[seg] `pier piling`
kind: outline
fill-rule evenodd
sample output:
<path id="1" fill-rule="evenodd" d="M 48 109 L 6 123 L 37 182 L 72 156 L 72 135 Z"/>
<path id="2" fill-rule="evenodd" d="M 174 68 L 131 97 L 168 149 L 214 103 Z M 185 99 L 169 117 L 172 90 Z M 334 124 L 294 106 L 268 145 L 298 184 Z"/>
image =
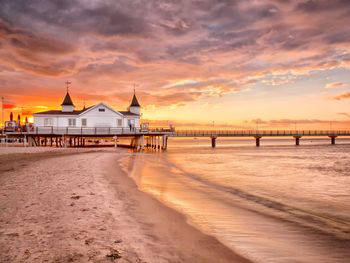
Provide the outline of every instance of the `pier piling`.
<path id="1" fill-rule="evenodd" d="M 335 145 L 335 140 L 337 136 L 329 136 L 331 139 L 331 144 L 334 145 Z"/>
<path id="2" fill-rule="evenodd" d="M 300 145 L 300 140 L 301 136 L 294 136 L 295 140 L 295 145 L 298 146 Z"/>
<path id="3" fill-rule="evenodd" d="M 256 147 L 260 147 L 260 141 L 261 137 L 257 136 L 256 138 L 255 136 L 256 143 Z"/>
<path id="4" fill-rule="evenodd" d="M 215 148 L 216 146 L 216 141 L 217 137 L 211 137 L 211 142 L 212 148 Z"/>

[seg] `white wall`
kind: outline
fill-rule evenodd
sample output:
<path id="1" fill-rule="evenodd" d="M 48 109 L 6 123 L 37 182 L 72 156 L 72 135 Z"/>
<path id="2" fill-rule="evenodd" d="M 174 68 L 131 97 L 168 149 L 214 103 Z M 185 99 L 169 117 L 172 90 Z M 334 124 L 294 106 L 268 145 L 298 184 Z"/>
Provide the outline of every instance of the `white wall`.
<path id="1" fill-rule="evenodd" d="M 111 127 L 115 128 L 118 127 L 129 128 L 128 119 L 132 120 L 134 127 L 139 127 L 139 116 L 125 116 L 120 113 L 111 110 L 107 107 L 103 105 L 99 105 L 79 115 L 62 115 L 64 114 L 56 115 L 49 115 L 45 116 L 36 114 L 34 117 L 34 125 L 37 127 L 41 127 L 45 126 L 44 119 L 47 118 L 52 118 L 52 127 L 68 127 L 68 119 L 76 119 L 76 127 L 82 127 L 82 119 L 87 119 L 87 123 L 86 127 Z M 118 126 L 117 120 L 122 119 L 122 126 Z M 104 109 L 104 112 L 99 111 L 99 109 Z"/>

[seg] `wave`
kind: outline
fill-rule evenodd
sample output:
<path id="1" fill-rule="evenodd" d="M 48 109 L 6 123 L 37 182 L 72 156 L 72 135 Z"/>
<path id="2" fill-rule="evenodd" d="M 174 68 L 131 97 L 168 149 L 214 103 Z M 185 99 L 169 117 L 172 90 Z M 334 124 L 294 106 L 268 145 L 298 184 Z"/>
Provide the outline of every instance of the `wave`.
<path id="1" fill-rule="evenodd" d="M 230 186 L 225 186 L 206 179 L 199 174 L 192 173 L 185 170 L 173 162 L 164 154 L 161 159 L 163 168 L 166 173 L 176 170 L 176 176 L 182 176 L 195 181 L 211 189 L 215 189 L 217 191 L 227 193 L 242 200 L 246 201 L 246 205 L 245 209 L 261 214 L 304 226 L 320 231 L 323 233 L 331 235 L 344 240 L 350 241 L 350 222 L 342 219 L 323 214 L 317 213 L 308 209 L 298 207 L 275 200 L 263 196 L 250 193 L 241 189 Z M 231 203 L 231 205 L 236 205 L 235 203 Z"/>

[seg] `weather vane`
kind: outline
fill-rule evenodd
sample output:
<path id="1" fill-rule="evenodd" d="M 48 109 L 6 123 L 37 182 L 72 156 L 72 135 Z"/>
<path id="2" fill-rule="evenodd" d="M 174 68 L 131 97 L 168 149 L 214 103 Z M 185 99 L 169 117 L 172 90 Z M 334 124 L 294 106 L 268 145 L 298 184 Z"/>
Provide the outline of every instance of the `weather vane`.
<path id="1" fill-rule="evenodd" d="M 70 81 L 66 81 L 65 84 L 66 84 L 67 92 L 69 91 L 69 85 L 72 83 Z"/>

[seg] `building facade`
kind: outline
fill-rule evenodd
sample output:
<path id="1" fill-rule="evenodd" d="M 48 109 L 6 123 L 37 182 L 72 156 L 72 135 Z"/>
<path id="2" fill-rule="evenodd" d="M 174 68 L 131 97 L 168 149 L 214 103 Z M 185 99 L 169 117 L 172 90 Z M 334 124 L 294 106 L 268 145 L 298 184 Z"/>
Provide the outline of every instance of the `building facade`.
<path id="1" fill-rule="evenodd" d="M 68 91 L 61 105 L 61 110 L 52 110 L 33 114 L 35 127 L 49 127 L 60 128 L 79 127 L 93 128 L 97 127 L 120 128 L 127 128 L 131 129 L 140 127 L 141 107 L 134 93 L 132 101 L 127 111 L 117 111 L 104 103 L 100 103 L 87 108 L 84 107 L 82 110 L 75 110 L 75 107 Z"/>

